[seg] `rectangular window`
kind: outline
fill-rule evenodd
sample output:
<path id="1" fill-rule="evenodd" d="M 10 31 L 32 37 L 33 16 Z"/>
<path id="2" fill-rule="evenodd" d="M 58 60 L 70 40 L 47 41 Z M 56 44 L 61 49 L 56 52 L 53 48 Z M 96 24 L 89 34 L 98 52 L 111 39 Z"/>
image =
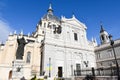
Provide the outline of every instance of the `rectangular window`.
<path id="1" fill-rule="evenodd" d="M 100 59 L 101 57 L 100 53 L 97 53 L 97 59 Z"/>
<path id="2" fill-rule="evenodd" d="M 74 33 L 74 40 L 78 41 L 76 40 L 78 40 L 77 33 Z"/>
<path id="3" fill-rule="evenodd" d="M 107 52 L 109 56 L 107 57 L 112 58 L 113 56 L 112 50 L 108 50 Z"/>
<path id="4" fill-rule="evenodd" d="M 46 27 L 46 23 L 44 23 L 44 27 Z"/>
<path id="5" fill-rule="evenodd" d="M 46 27 L 50 28 L 51 27 L 50 22 L 48 22 L 48 26 Z"/>

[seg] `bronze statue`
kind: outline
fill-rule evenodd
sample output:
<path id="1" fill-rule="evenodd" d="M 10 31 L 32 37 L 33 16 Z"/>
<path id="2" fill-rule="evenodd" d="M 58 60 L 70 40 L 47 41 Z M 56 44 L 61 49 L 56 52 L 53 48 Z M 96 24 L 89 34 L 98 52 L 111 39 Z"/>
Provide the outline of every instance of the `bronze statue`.
<path id="1" fill-rule="evenodd" d="M 57 29 L 57 33 L 60 34 L 62 31 L 62 27 L 59 25 Z"/>
<path id="2" fill-rule="evenodd" d="M 58 33 L 59 35 L 62 31 L 62 27 L 60 25 L 57 27 L 55 27 L 54 32 L 54 34 Z"/>
<path id="3" fill-rule="evenodd" d="M 24 38 L 25 37 L 23 37 L 19 39 L 17 38 L 18 47 L 16 53 L 16 59 L 23 59 L 24 53 L 24 46 L 27 44 Z"/>

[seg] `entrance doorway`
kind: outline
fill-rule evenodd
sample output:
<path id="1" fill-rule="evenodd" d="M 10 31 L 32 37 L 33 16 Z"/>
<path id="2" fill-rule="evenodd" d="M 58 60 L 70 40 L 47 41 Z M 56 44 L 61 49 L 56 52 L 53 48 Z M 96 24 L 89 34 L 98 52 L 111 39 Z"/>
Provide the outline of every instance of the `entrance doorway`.
<path id="1" fill-rule="evenodd" d="M 9 80 L 12 79 L 12 70 L 11 71 L 10 69 L 8 78 Z"/>
<path id="2" fill-rule="evenodd" d="M 63 77 L 62 68 L 63 67 L 58 67 L 58 77 Z"/>
<path id="3" fill-rule="evenodd" d="M 76 76 L 80 76 L 81 74 L 81 68 L 80 64 L 76 64 Z"/>

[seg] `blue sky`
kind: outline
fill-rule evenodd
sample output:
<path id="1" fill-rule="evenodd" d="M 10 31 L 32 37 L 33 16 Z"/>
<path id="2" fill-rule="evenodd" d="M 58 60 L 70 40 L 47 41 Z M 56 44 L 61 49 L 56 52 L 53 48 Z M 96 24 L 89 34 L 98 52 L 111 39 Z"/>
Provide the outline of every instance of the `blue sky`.
<path id="1" fill-rule="evenodd" d="M 24 34 L 31 33 L 36 30 L 36 25 L 42 16 L 48 12 L 46 12 L 47 10 L 50 2 L 52 3 L 52 7 L 54 11 L 54 15 L 61 17 L 61 15 L 66 16 L 66 17 L 71 19 L 73 12 L 77 19 L 84 23 L 87 27 L 87 36 L 90 41 L 92 37 L 96 37 L 99 43 L 99 38 L 100 24 L 101 20 L 105 30 L 106 30 L 111 34 L 112 34 L 114 39 L 116 39 L 120 38 L 120 30 L 119 32 L 120 26 L 120 0 L 0 0 L 0 30 L 1 28 L 0 36 L 0 40 L 2 40 L 4 41 L 9 32 L 12 31 L 16 30 L 19 34 L 22 29 L 24 32 Z"/>

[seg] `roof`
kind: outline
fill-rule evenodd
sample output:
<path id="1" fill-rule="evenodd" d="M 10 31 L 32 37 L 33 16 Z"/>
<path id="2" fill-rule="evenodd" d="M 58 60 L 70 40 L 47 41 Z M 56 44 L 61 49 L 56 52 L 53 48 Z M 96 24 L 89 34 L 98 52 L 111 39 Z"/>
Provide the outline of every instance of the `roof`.
<path id="1" fill-rule="evenodd" d="M 107 42 L 109 43 L 99 45 L 95 47 L 95 52 L 104 50 L 112 48 L 111 47 L 110 42 Z M 116 39 L 115 41 L 114 39 L 114 47 L 116 47 L 120 46 L 120 39 Z"/>
<path id="2" fill-rule="evenodd" d="M 47 11 L 47 15 L 46 13 L 43 17 L 43 19 L 56 22 L 60 22 L 60 19 L 56 16 L 53 14 L 53 10 L 51 4 L 50 5 L 48 10 Z"/>
<path id="3" fill-rule="evenodd" d="M 47 20 L 52 21 L 60 22 L 60 19 L 52 14 L 48 13 L 44 15 L 43 18 L 43 19 Z"/>

